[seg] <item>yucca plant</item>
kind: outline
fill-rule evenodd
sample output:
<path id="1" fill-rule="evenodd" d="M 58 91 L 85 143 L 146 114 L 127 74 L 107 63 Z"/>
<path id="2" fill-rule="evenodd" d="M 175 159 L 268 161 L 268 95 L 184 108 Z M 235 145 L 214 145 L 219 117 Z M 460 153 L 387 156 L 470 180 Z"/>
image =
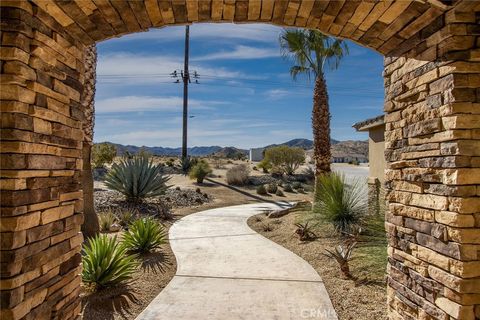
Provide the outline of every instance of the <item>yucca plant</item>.
<path id="1" fill-rule="evenodd" d="M 135 217 L 139 215 L 137 209 L 132 209 L 128 210 L 123 210 L 119 211 L 117 215 L 119 223 L 123 228 L 127 229 L 131 223 L 135 220 Z"/>
<path id="2" fill-rule="evenodd" d="M 299 237 L 300 241 L 308 241 L 317 238 L 317 236 L 314 231 L 313 231 L 316 225 L 311 225 L 308 221 L 305 223 L 297 223 L 294 225 L 298 228 L 294 231 Z"/>
<path id="3" fill-rule="evenodd" d="M 92 238 L 89 238 L 87 243 L 83 249 L 83 256 L 82 260 L 83 264 L 82 278 L 85 283 L 94 285 L 94 289 L 99 289 L 109 287 L 123 283 L 131 279 L 133 274 L 137 268 L 138 264 L 134 255 L 129 255 L 126 248 L 118 242 L 116 237 L 109 237 L 106 235 L 98 235 Z"/>
<path id="4" fill-rule="evenodd" d="M 203 183 L 204 178 L 209 174 L 213 171 L 212 170 L 209 165 L 205 160 L 201 160 L 196 163 L 196 164 L 192 166 L 189 172 L 189 175 L 191 179 L 196 179 L 197 183 Z"/>
<path id="5" fill-rule="evenodd" d="M 350 278 L 351 276 L 350 272 L 349 263 L 352 259 L 352 255 L 354 247 L 356 246 L 356 242 L 353 242 L 346 245 L 339 245 L 335 247 L 335 252 L 328 249 L 324 249 L 327 253 L 325 255 L 336 260 L 338 262 L 341 271 L 345 277 Z"/>
<path id="6" fill-rule="evenodd" d="M 111 209 L 107 210 L 109 211 L 99 213 L 98 216 L 100 231 L 106 232 L 111 231 L 111 230 L 112 225 L 116 222 L 116 217 L 115 215 Z"/>
<path id="7" fill-rule="evenodd" d="M 317 185 L 315 199 L 314 213 L 318 214 L 320 218 L 332 223 L 334 227 L 338 232 L 349 233 L 354 226 L 358 225 L 365 213 L 367 208 L 364 194 L 359 180 L 353 180 L 351 186 L 347 184 L 344 175 L 336 173 L 320 175 L 317 180 Z"/>
<path id="8" fill-rule="evenodd" d="M 124 245 L 131 251 L 135 252 L 144 253 L 150 252 L 157 248 L 166 242 L 167 235 L 163 226 L 154 220 L 150 218 L 145 218 L 137 220 L 130 225 L 129 230 L 125 234 L 123 240 Z"/>
<path id="9" fill-rule="evenodd" d="M 161 166 L 153 163 L 152 158 L 145 156 L 136 156 L 130 159 L 125 157 L 118 163 L 113 164 L 112 168 L 105 178 L 105 185 L 110 189 L 115 190 L 121 193 L 126 197 L 127 201 L 136 202 L 140 202 L 146 198 L 157 196 L 164 194 L 167 189 L 166 183 L 171 178 L 163 175 Z"/>

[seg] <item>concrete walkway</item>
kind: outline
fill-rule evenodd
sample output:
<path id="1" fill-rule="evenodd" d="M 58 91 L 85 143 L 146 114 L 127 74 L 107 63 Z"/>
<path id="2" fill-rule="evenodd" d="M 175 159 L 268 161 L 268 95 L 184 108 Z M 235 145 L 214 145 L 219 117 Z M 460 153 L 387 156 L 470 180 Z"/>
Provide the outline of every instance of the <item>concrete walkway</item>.
<path id="1" fill-rule="evenodd" d="M 279 205 L 263 203 L 228 207 L 203 211 L 184 217 L 171 227 L 169 235 L 172 248 L 177 260 L 177 272 L 173 279 L 137 318 L 138 320 L 181 319 L 189 320 L 240 319 L 338 319 L 321 278 L 308 263 L 290 251 L 263 237 L 249 228 L 246 222 L 249 217 L 266 210 L 277 209 Z"/>

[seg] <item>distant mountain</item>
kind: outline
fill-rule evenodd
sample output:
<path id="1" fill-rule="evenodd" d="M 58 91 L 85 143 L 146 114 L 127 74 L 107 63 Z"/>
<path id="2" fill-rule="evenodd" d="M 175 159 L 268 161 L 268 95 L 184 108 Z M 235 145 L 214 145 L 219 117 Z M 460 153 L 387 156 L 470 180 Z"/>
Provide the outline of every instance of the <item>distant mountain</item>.
<path id="1" fill-rule="evenodd" d="M 362 156 L 368 160 L 368 141 L 361 141 L 349 140 L 347 141 L 342 141 L 332 145 L 331 152 L 332 150 L 332 156 L 337 157 L 356 157 L 358 158 Z"/>
<path id="2" fill-rule="evenodd" d="M 308 150 L 313 148 L 313 141 L 308 139 L 298 138 L 297 139 L 293 139 L 283 143 L 279 144 L 274 144 L 266 146 L 265 148 L 274 147 L 272 146 L 286 145 L 292 147 L 299 147 L 305 150 Z M 334 145 L 340 142 L 331 138 L 331 144 Z"/>
<path id="3" fill-rule="evenodd" d="M 118 155 L 122 155 L 127 151 L 132 154 L 134 154 L 138 152 L 142 149 L 154 155 L 161 156 L 181 156 L 182 148 L 180 147 L 176 148 L 162 147 L 154 147 L 126 145 L 112 143 L 106 142 L 113 145 L 116 147 Z M 192 156 L 205 156 L 210 155 L 216 153 L 233 155 L 237 153 L 238 154 L 247 154 L 247 150 L 238 149 L 234 147 L 206 146 L 196 146 L 194 147 L 188 148 L 188 154 Z"/>
<path id="4" fill-rule="evenodd" d="M 212 156 L 221 158 L 234 159 L 241 159 L 247 156 L 248 155 L 248 151 L 246 150 L 240 149 L 233 147 L 225 147 L 211 154 Z"/>

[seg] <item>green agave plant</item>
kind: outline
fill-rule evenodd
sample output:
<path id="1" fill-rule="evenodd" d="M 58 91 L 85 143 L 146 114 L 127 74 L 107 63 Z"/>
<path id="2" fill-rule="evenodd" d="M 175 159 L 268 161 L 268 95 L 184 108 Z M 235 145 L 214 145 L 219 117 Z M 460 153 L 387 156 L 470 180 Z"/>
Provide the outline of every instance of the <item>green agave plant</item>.
<path id="1" fill-rule="evenodd" d="M 98 235 L 89 239 L 83 250 L 83 256 L 82 260 L 83 264 L 82 278 L 85 283 L 93 284 L 96 289 L 109 287 L 123 283 L 131 279 L 133 274 L 138 266 L 135 255 L 129 255 L 125 246 L 118 242 L 116 237 L 109 237 L 106 235 Z"/>
<path id="2" fill-rule="evenodd" d="M 146 198 L 162 195 L 167 189 L 166 183 L 171 178 L 163 175 L 161 166 L 153 163 L 152 159 L 146 156 L 136 156 L 132 158 L 126 158 L 117 163 L 114 164 L 105 179 L 105 185 L 109 188 L 124 194 L 128 201 L 139 202 Z"/>
<path id="3" fill-rule="evenodd" d="M 142 219 L 139 219 L 130 225 L 129 230 L 124 234 L 123 241 L 124 244 L 130 251 L 142 253 L 150 252 L 160 246 L 166 242 L 167 235 L 163 226 L 154 220 L 150 218 L 146 218 Z"/>

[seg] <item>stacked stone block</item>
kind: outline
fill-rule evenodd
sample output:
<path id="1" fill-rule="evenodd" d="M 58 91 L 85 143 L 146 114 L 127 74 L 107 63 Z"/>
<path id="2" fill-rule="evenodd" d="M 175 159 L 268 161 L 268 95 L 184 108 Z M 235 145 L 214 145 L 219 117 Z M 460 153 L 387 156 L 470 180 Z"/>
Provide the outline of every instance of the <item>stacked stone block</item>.
<path id="1" fill-rule="evenodd" d="M 386 172 L 388 209 L 386 226 L 389 238 L 388 294 L 391 319 L 453 319 L 472 320 L 480 317 L 480 95 L 480 60 L 478 55 L 480 42 L 480 17 L 477 3 L 471 2 L 463 7 L 449 12 L 432 26 L 432 33 L 419 38 L 414 49 L 385 59 L 386 115 L 386 158 L 389 166 Z"/>
<path id="2" fill-rule="evenodd" d="M 80 229 L 83 220 L 82 209 L 83 204 L 80 180 L 83 112 L 79 104 L 82 91 L 82 51 L 77 44 L 53 18 L 35 16 L 38 9 L 26 1 L 2 2 L 1 19 L 1 150 L 1 217 L 0 221 L 1 241 L 0 279 L 1 297 L 1 319 L 71 319 L 80 312 L 79 294 L 80 286 L 80 251 L 83 238 Z"/>

